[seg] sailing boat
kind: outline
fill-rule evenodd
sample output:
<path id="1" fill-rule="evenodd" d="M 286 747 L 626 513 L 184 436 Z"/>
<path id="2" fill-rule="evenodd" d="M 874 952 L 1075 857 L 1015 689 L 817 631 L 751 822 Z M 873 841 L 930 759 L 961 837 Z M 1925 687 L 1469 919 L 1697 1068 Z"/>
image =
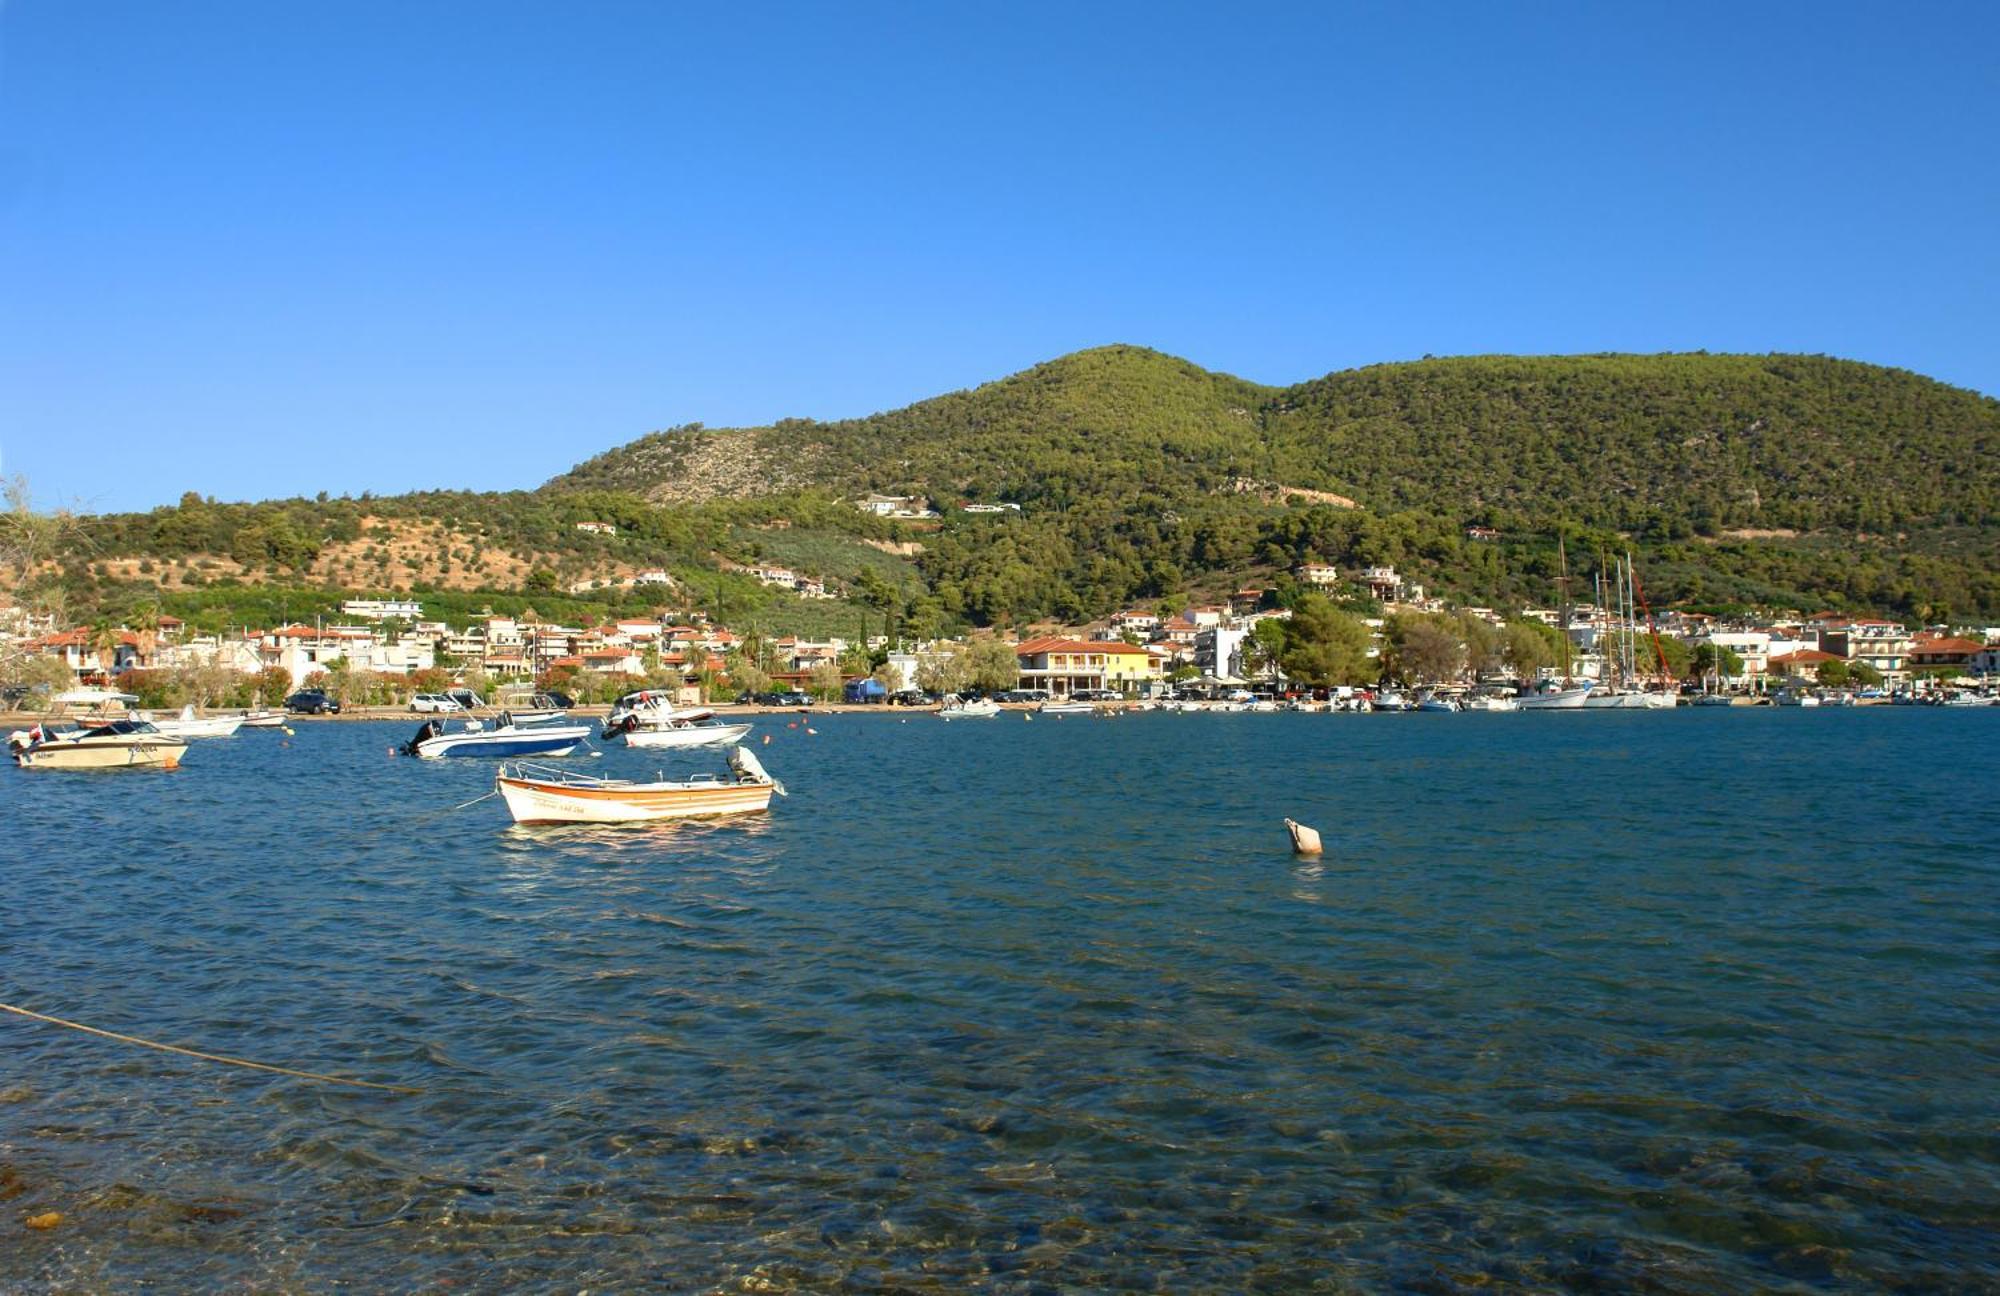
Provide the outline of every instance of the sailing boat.
<path id="1" fill-rule="evenodd" d="M 1615 616 L 1607 615 L 1602 623 L 1605 631 L 1615 630 L 1614 653 L 1608 664 L 1613 676 L 1611 687 L 1594 693 L 1584 701 L 1585 708 L 1596 710 L 1642 710 L 1671 708 L 1676 702 L 1672 693 L 1650 692 L 1636 687 L 1637 595 L 1630 553 L 1624 560 L 1615 559 L 1611 579 Z"/>
<path id="2" fill-rule="evenodd" d="M 1558 536 L 1559 547 L 1561 607 L 1560 612 L 1562 637 L 1563 679 L 1561 688 L 1555 687 L 1554 681 L 1544 680 L 1535 686 L 1525 687 L 1516 699 L 1519 710 L 1571 710 L 1581 708 L 1590 694 L 1592 684 L 1587 681 L 1578 687 L 1571 677 L 1569 625 L 1571 610 L 1569 598 L 1569 581 L 1563 537 Z"/>

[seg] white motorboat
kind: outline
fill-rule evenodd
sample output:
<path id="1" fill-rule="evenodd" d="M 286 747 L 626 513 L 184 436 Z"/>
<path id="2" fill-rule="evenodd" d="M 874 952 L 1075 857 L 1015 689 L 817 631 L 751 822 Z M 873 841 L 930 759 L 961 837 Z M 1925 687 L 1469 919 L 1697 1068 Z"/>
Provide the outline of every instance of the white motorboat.
<path id="1" fill-rule="evenodd" d="M 686 748 L 706 746 L 728 746 L 739 742 L 753 729 L 749 722 L 725 723 L 716 718 L 713 711 L 704 709 L 646 717 L 636 714 L 627 715 L 615 730 L 607 731 L 604 737 L 622 737 L 627 746 L 638 748 Z"/>
<path id="2" fill-rule="evenodd" d="M 1063 700 L 1051 699 L 1040 704 L 1036 709 L 1037 714 L 1054 715 L 1091 714 L 1097 709 L 1088 701 Z"/>
<path id="3" fill-rule="evenodd" d="M 568 709 L 558 703 L 557 699 L 549 694 L 521 688 L 502 689 L 496 697 L 495 704 L 510 713 L 517 724 L 535 724 L 567 718 Z"/>
<path id="4" fill-rule="evenodd" d="M 1476 712 L 1516 712 L 1521 708 L 1518 699 L 1512 696 L 1495 694 L 1480 694 L 1467 699 L 1464 705 L 1464 710 Z"/>
<path id="5" fill-rule="evenodd" d="M 720 721 L 712 709 L 676 710 L 667 692 L 656 690 L 644 690 L 622 697 L 607 716 L 600 737 L 605 740 L 622 737 L 627 746 L 645 748 L 678 748 L 730 745 L 740 741 L 753 727 L 747 722 L 731 724 Z"/>
<path id="6" fill-rule="evenodd" d="M 942 720 L 969 718 L 992 718 L 1001 712 L 1000 704 L 988 698 L 965 700 L 954 695 L 946 698 L 943 706 L 935 714 Z"/>
<path id="7" fill-rule="evenodd" d="M 1677 701 L 1672 693 L 1653 692 L 1631 689 L 1615 689 L 1606 691 L 1592 691 L 1581 703 L 1584 710 L 1639 710 L 1672 709 Z"/>
<path id="8" fill-rule="evenodd" d="M 198 717 L 192 704 L 183 707 L 176 718 L 164 719 L 147 716 L 156 729 L 167 736 L 182 739 L 231 737 L 244 723 L 244 717 L 237 715 Z"/>
<path id="9" fill-rule="evenodd" d="M 1580 710 L 1593 687 L 1589 682 L 1576 687 L 1531 690 L 1519 694 L 1516 699 L 1518 710 Z"/>
<path id="10" fill-rule="evenodd" d="M 1783 689 L 1775 696 L 1774 701 L 1777 706 L 1786 707 L 1815 708 L 1821 705 L 1820 699 L 1812 693 L 1803 690 Z"/>
<path id="11" fill-rule="evenodd" d="M 174 769 L 187 749 L 184 741 L 163 734 L 147 721 L 132 719 L 119 719 L 83 729 L 53 730 L 41 724 L 8 736 L 8 746 L 18 765 L 28 768 L 93 769 L 147 767 Z"/>
<path id="12" fill-rule="evenodd" d="M 772 793 L 785 794 L 784 786 L 768 774 L 752 752 L 739 746 L 729 753 L 730 778 L 711 775 L 689 780 L 644 782 L 599 778 L 522 763 L 501 766 L 494 785 L 516 823 L 524 824 L 582 823 L 617 824 L 767 811 Z"/>
<path id="13" fill-rule="evenodd" d="M 287 716 L 282 712 L 265 709 L 253 709 L 242 713 L 241 724 L 243 728 L 284 728 Z"/>
<path id="14" fill-rule="evenodd" d="M 476 720 L 466 720 L 458 731 L 447 731 L 444 720 L 429 719 L 402 749 L 404 753 L 424 759 L 451 757 L 514 757 L 532 755 L 563 757 L 589 736 L 589 726 L 517 726 L 504 711 L 491 728 Z"/>

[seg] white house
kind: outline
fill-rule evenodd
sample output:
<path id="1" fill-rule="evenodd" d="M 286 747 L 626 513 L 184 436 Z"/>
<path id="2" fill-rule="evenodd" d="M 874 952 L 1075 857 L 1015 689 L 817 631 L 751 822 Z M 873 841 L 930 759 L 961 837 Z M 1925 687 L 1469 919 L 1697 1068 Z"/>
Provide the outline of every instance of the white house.
<path id="1" fill-rule="evenodd" d="M 408 620 L 416 620 L 422 617 L 422 604 L 415 600 L 369 600 L 358 599 L 344 601 L 341 605 L 341 615 L 372 621 L 379 621 L 392 618 Z"/>

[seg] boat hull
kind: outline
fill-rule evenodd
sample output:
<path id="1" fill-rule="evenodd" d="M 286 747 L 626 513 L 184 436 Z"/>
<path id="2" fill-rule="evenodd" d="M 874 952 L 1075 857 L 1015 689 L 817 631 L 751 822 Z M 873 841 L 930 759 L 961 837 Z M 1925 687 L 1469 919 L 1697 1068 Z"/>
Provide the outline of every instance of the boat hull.
<path id="1" fill-rule="evenodd" d="M 82 769 L 153 768 L 174 769 L 187 749 L 184 742 L 170 740 L 139 743 L 52 742 L 35 746 L 17 756 L 18 763 L 25 768 Z"/>
<path id="2" fill-rule="evenodd" d="M 468 733 L 443 734 L 417 742 L 415 754 L 424 760 L 452 757 L 505 758 L 534 755 L 559 757 L 566 755 L 588 736 L 589 729 L 583 725 L 556 728 L 503 730 Z"/>
<path id="3" fill-rule="evenodd" d="M 725 746 L 739 742 L 753 727 L 747 723 L 728 725 L 650 728 L 641 728 L 623 733 L 624 741 L 629 747 L 655 749 L 662 748 L 688 748 L 710 746 Z"/>
<path id="4" fill-rule="evenodd" d="M 1590 692 L 1589 688 L 1579 688 L 1553 693 L 1521 696 L 1516 699 L 1519 710 L 1527 711 L 1550 710 L 1573 710 L 1582 709 Z"/>
<path id="5" fill-rule="evenodd" d="M 515 822 L 525 824 L 592 823 L 637 823 L 768 811 L 773 785 L 769 783 L 662 784 L 589 787 L 502 776 L 495 783 Z"/>
<path id="6" fill-rule="evenodd" d="M 233 736 L 244 723 L 240 717 L 229 716 L 187 720 L 154 721 L 155 726 L 163 735 L 183 740 L 193 738 L 220 738 Z"/>
<path id="7" fill-rule="evenodd" d="M 1592 693 L 1581 703 L 1585 710 L 1637 710 L 1670 709 L 1676 704 L 1673 695 L 1641 692 L 1622 693 Z"/>

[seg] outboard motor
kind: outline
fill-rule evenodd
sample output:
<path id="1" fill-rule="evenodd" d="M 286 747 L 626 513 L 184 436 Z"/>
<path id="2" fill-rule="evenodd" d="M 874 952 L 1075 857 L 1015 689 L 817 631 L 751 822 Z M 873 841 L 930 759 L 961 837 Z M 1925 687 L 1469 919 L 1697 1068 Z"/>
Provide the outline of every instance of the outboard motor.
<path id="1" fill-rule="evenodd" d="M 404 754 L 415 756 L 419 755 L 419 747 L 422 742 L 441 733 L 443 728 L 440 722 L 434 719 L 425 722 L 410 741 L 402 749 Z"/>

